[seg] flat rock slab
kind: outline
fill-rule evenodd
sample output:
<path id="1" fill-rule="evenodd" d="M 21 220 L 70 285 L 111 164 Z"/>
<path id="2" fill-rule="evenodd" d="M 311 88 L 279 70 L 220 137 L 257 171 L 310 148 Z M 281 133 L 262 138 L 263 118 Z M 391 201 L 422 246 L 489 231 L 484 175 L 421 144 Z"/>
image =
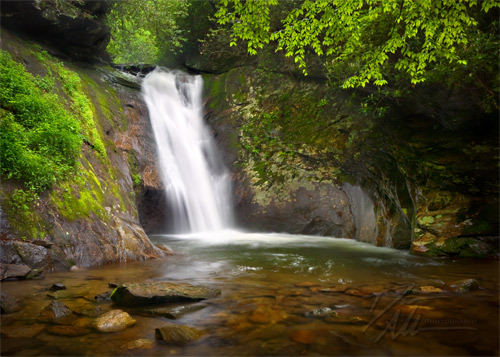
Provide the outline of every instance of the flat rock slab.
<path id="1" fill-rule="evenodd" d="M 190 326 L 169 324 L 164 326 L 160 328 L 155 328 L 155 335 L 156 339 L 164 341 L 168 344 L 175 345 L 185 345 L 200 338 L 204 333 L 204 331 L 198 329 Z"/>
<path id="2" fill-rule="evenodd" d="M 194 305 L 186 305 L 171 307 L 163 307 L 151 308 L 144 310 L 144 313 L 155 316 L 160 316 L 165 317 L 171 319 L 178 319 L 187 314 L 198 311 L 208 306 L 204 304 L 196 304 Z"/>
<path id="3" fill-rule="evenodd" d="M 31 271 L 31 268 L 25 265 L 19 264 L 5 264 L 1 263 L 0 266 L 0 280 L 15 279 L 22 279 L 26 277 Z"/>
<path id="4" fill-rule="evenodd" d="M 203 286 L 197 286 L 185 283 L 154 282 L 152 283 L 130 283 L 122 284 L 113 291 L 111 298 L 117 305 L 130 307 L 146 305 L 161 304 L 173 302 L 190 301 L 199 301 L 214 297 L 221 293 L 219 290 Z"/>

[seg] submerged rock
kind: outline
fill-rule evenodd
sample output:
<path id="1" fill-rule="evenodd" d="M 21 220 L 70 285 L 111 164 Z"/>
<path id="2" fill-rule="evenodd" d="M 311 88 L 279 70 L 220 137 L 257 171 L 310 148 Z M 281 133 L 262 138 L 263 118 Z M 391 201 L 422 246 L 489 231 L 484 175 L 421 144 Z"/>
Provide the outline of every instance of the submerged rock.
<path id="1" fill-rule="evenodd" d="M 294 341 L 299 343 L 308 345 L 314 343 L 316 339 L 316 335 L 313 331 L 307 330 L 296 330 L 298 331 L 294 331 L 290 334 L 290 338 Z"/>
<path id="2" fill-rule="evenodd" d="M 420 292 L 427 293 L 440 293 L 444 291 L 440 288 L 439 288 L 432 286 L 421 286 L 420 288 Z"/>
<path id="3" fill-rule="evenodd" d="M 89 294 L 89 290 L 87 289 L 80 289 L 76 290 L 60 290 L 52 292 L 47 294 L 48 297 L 58 300 L 59 299 L 66 299 L 85 298 Z"/>
<path id="4" fill-rule="evenodd" d="M 18 311 L 22 309 L 22 306 L 18 298 L 4 292 L 0 292 L 0 299 L 1 313 L 10 313 Z"/>
<path id="5" fill-rule="evenodd" d="M 152 348 L 153 344 L 153 342 L 149 340 L 145 339 L 136 339 L 138 340 L 131 341 L 121 346 L 121 348 L 125 350 L 144 349 L 148 349 Z"/>
<path id="6" fill-rule="evenodd" d="M 38 324 L 33 325 L 19 325 L 9 326 L 2 329 L 1 333 L 3 337 L 11 338 L 12 339 L 16 338 L 23 339 L 30 339 L 35 337 L 43 331 L 46 325 Z"/>
<path id="7" fill-rule="evenodd" d="M 70 316 L 72 312 L 67 305 L 59 301 L 52 301 L 45 309 L 40 312 L 39 316 L 42 321 L 51 321 Z"/>
<path id="8" fill-rule="evenodd" d="M 157 316 L 162 316 L 171 319 L 178 319 L 187 314 L 198 311 L 206 307 L 206 304 L 197 304 L 193 305 L 186 305 L 171 307 L 161 307 L 144 310 L 145 313 Z"/>
<path id="9" fill-rule="evenodd" d="M 159 282 L 157 283 L 127 283 L 121 285 L 113 291 L 111 298 L 115 303 L 121 306 L 136 306 L 167 303 L 181 301 L 197 301 L 215 297 L 221 291 L 204 286 L 196 286 L 184 283 L 177 283 Z"/>
<path id="10" fill-rule="evenodd" d="M 479 284 L 477 280 L 473 279 L 466 279 L 456 282 L 455 284 L 457 291 L 462 293 L 467 292 L 474 291 L 479 289 Z"/>
<path id="11" fill-rule="evenodd" d="M 336 313 L 329 307 L 322 307 L 317 309 L 306 312 L 305 315 L 307 317 L 325 317 Z"/>
<path id="12" fill-rule="evenodd" d="M 114 332 L 121 331 L 125 329 L 130 326 L 134 325 L 136 322 L 129 314 L 121 310 L 111 310 L 97 318 L 93 325 L 94 328 L 101 332 Z"/>
<path id="13" fill-rule="evenodd" d="M 74 337 L 86 335 L 90 333 L 90 330 L 86 328 L 74 326 L 60 325 L 56 325 L 54 326 L 50 326 L 46 328 L 47 332 L 53 335 L 72 337 Z"/>
<path id="14" fill-rule="evenodd" d="M 268 305 L 261 305 L 256 308 L 249 317 L 249 321 L 254 323 L 261 324 L 266 324 L 270 323 L 275 324 L 287 318 L 289 316 L 283 311 L 277 310 Z"/>
<path id="15" fill-rule="evenodd" d="M 160 328 L 155 328 L 155 336 L 157 340 L 162 340 L 169 344 L 176 345 L 184 345 L 197 339 L 201 337 L 204 333 L 204 331 L 198 329 L 190 326 L 169 324 Z"/>

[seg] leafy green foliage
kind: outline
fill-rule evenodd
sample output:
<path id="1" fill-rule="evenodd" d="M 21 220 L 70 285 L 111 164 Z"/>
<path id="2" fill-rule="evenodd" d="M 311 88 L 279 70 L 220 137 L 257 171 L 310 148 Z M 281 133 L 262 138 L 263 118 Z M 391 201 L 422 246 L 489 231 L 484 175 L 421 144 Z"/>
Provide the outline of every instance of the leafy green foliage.
<path id="1" fill-rule="evenodd" d="M 79 153 L 81 145 L 81 139 L 79 133 L 80 126 L 78 121 L 66 111 L 58 96 L 50 91 L 53 86 L 53 79 L 48 78 L 44 80 L 35 77 L 25 71 L 23 65 L 16 63 L 6 51 L 0 51 L 0 83 L 2 90 L 0 96 L 1 101 L 0 124 L 0 174 L 8 179 L 15 179 L 24 183 L 29 190 L 40 191 L 50 187 L 58 179 L 64 177 L 74 169 Z"/>
<path id="2" fill-rule="evenodd" d="M 232 32 L 232 45 L 236 45 L 237 38 L 247 41 L 248 53 L 254 54 L 271 40 L 276 42 L 277 50 L 283 50 L 287 56 L 293 58 L 306 75 L 306 57 L 311 53 L 324 57 L 327 68 L 341 63 L 345 64 L 346 76 L 342 84 L 343 88 L 362 87 L 370 83 L 380 86 L 388 83 L 385 74 L 389 67 L 406 74 L 412 84 L 423 82 L 431 65 L 435 63 L 468 65 L 463 55 L 470 41 L 470 32 L 478 23 L 475 15 L 479 12 L 486 12 L 500 5 L 499 0 L 486 0 L 479 2 L 475 0 L 460 1 L 448 0 L 435 1 L 431 0 L 408 1 L 404 0 L 363 0 L 355 1 L 333 0 L 305 0 L 298 3 L 281 21 L 281 26 L 275 29 L 270 26 L 269 8 L 278 2 L 273 0 L 221 0 L 219 9 L 216 16 L 220 25 L 230 25 Z"/>
<path id="3" fill-rule="evenodd" d="M 62 15 L 74 18 L 78 17 L 79 14 L 81 14 L 81 9 L 77 6 L 81 6 L 85 4 L 85 0 L 47 0 L 41 3 L 42 6 L 51 6 L 57 11 L 58 15 Z"/>
<path id="4" fill-rule="evenodd" d="M 160 59 L 178 51 L 185 39 L 183 32 L 178 24 L 179 21 L 186 17 L 189 4 L 187 0 L 129 0 L 125 1 L 116 1 L 108 17 L 108 23 L 111 28 L 112 37 L 107 49 L 115 63 L 158 63 Z"/>

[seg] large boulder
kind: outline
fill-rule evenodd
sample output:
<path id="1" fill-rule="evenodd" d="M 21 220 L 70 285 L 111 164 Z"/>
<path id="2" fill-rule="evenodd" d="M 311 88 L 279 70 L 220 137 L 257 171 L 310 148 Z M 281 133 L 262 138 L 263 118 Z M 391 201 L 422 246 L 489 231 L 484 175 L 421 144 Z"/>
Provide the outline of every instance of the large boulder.
<path id="1" fill-rule="evenodd" d="M 221 292 L 215 289 L 204 286 L 197 286 L 185 283 L 152 282 L 150 283 L 126 283 L 121 285 L 114 290 L 111 298 L 117 305 L 124 306 L 136 306 L 158 304 L 183 301 L 198 301 L 208 299 L 214 297 Z"/>

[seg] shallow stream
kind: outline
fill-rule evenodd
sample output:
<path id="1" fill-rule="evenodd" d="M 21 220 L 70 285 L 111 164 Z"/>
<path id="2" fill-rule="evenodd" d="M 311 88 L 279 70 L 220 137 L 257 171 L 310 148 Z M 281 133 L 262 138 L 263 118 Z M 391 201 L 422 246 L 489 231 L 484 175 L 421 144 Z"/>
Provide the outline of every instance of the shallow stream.
<path id="1" fill-rule="evenodd" d="M 24 306 L 23 310 L 1 316 L 2 341 L 1 355 L 71 355 L 75 356 L 140 355 L 164 356 L 187 355 L 193 356 L 216 355 L 245 356 L 266 355 L 498 355 L 499 331 L 498 260 L 459 260 L 419 257 L 389 248 L 379 248 L 352 240 L 280 234 L 263 234 L 227 231 L 216 235 L 151 236 L 153 241 L 167 245 L 177 253 L 164 259 L 111 265 L 99 268 L 49 274 L 42 280 L 1 282 L 1 290 L 20 298 Z M 111 301 L 95 301 L 95 296 L 110 290 L 107 283 L 169 281 L 214 286 L 221 290 L 220 296 L 203 302 L 203 308 L 174 320 L 146 315 L 140 308 L 121 308 L 129 313 L 138 323 L 120 332 L 110 333 L 92 332 L 83 336 L 69 337 L 50 334 L 37 315 L 53 300 L 47 290 L 55 282 L 66 284 L 66 294 L 58 298 L 77 313 L 78 324 L 90 323 L 100 313 L 115 308 Z M 190 325 L 206 331 L 202 338 L 185 346 L 173 346 L 155 340 L 155 329 L 167 323 Z M 479 289 L 468 292 L 457 292 L 457 281 L 474 278 L 479 284 Z M 136 339 L 148 339 L 154 343 L 149 348 L 130 350 L 123 346 Z M 36 333 L 28 333 L 34 326 L 39 327 Z M 423 292 L 430 289 L 437 292 Z"/>

